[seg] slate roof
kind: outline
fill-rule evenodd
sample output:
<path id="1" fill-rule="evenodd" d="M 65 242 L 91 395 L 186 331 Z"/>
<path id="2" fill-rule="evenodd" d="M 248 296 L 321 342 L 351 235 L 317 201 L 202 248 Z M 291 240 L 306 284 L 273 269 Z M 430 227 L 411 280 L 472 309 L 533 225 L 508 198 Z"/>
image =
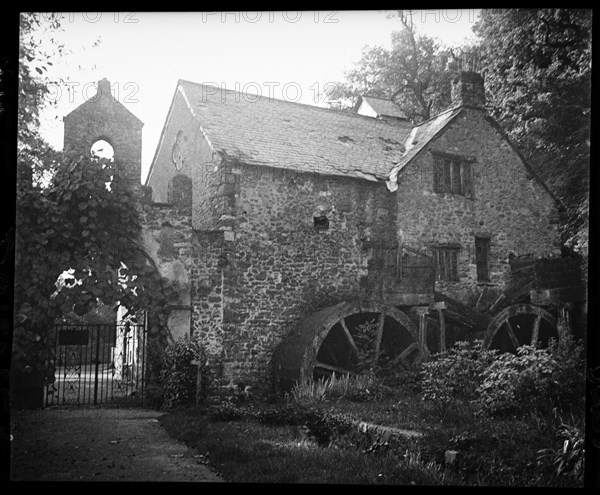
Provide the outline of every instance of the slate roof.
<path id="1" fill-rule="evenodd" d="M 215 151 L 236 157 L 246 163 L 331 175 L 362 177 L 366 174 L 381 179 L 387 179 L 388 174 L 403 157 L 404 143 L 413 126 L 390 125 L 384 121 L 351 113 L 266 97 L 246 94 L 206 85 L 180 80 L 179 87 L 193 113 L 198 120 L 206 137 Z"/>
<path id="2" fill-rule="evenodd" d="M 391 100 L 383 98 L 366 95 L 361 95 L 360 98 L 362 101 L 366 101 L 373 109 L 378 115 L 382 116 L 386 116 L 404 119 L 407 119 L 406 115 L 400 110 L 398 106 L 394 104 Z"/>
<path id="3" fill-rule="evenodd" d="M 398 173 L 432 140 L 456 117 L 462 112 L 462 107 L 455 107 L 442 112 L 436 116 L 415 126 L 408 136 L 405 142 L 405 152 L 401 158 L 389 172 L 389 182 L 388 187 L 393 191 L 396 187 L 396 181 Z"/>

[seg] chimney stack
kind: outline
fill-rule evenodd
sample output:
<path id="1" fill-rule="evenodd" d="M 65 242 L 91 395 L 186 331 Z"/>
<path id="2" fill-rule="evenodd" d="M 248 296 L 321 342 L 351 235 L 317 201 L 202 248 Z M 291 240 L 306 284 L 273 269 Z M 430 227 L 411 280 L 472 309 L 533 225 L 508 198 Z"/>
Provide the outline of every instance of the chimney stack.
<path id="1" fill-rule="evenodd" d="M 479 73 L 471 71 L 462 71 L 452 80 L 451 97 L 453 106 L 465 106 L 485 109 L 485 99 L 484 82 L 483 78 Z"/>
<path id="2" fill-rule="evenodd" d="M 111 86 L 109 80 L 105 78 L 102 79 L 97 82 L 97 95 L 103 94 L 109 96 L 111 96 Z"/>

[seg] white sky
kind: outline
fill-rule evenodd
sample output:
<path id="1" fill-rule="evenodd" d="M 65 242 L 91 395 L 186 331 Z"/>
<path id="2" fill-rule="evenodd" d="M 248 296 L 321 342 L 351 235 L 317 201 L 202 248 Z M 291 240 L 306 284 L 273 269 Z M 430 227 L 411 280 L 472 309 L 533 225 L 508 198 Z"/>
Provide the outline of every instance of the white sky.
<path id="1" fill-rule="evenodd" d="M 360 57 L 364 45 L 390 47 L 392 31 L 401 29 L 398 19 L 387 19 L 383 11 L 263 11 L 259 12 L 202 12 L 194 13 L 108 12 L 64 13 L 62 25 L 65 31 L 56 37 L 71 52 L 55 62 L 48 74 L 57 105 L 42 113 L 42 134 L 56 149 L 62 149 L 62 117 L 95 94 L 97 81 L 105 77 L 111 81 L 114 96 L 143 122 L 142 183 L 150 166 L 178 78 L 309 104 L 322 104 L 318 99 L 325 85 L 344 80 L 344 74 Z M 437 38 L 446 45 L 456 45 L 474 37 L 471 30 L 479 11 L 474 9 L 412 10 L 417 31 Z"/>

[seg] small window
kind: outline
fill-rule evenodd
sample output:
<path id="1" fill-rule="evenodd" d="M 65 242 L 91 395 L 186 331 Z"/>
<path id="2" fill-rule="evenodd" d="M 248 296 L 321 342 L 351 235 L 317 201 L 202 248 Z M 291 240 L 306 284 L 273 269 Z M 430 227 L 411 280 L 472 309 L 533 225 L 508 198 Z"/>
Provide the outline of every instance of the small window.
<path id="1" fill-rule="evenodd" d="M 439 193 L 446 193 L 465 196 L 472 197 L 471 163 L 465 159 L 455 158 L 439 155 L 434 155 L 434 192 Z"/>
<path id="2" fill-rule="evenodd" d="M 318 216 L 313 216 L 313 222 L 315 230 L 325 230 L 329 229 L 329 219 L 323 214 Z"/>
<path id="3" fill-rule="evenodd" d="M 475 251 L 477 274 L 477 282 L 489 282 L 489 260 L 490 238 L 486 237 L 475 237 Z"/>
<path id="4" fill-rule="evenodd" d="M 436 279 L 442 281 L 459 281 L 458 272 L 458 256 L 460 248 L 456 247 L 441 246 L 433 248 L 436 268 Z"/>

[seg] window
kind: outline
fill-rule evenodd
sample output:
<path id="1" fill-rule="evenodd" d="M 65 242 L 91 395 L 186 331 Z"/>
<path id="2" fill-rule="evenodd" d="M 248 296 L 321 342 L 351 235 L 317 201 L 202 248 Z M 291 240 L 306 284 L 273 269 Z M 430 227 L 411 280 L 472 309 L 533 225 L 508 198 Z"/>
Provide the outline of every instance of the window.
<path id="1" fill-rule="evenodd" d="M 444 281 L 459 281 L 458 272 L 458 259 L 459 247 L 449 246 L 441 246 L 433 248 L 434 254 L 436 273 L 436 279 Z"/>
<path id="2" fill-rule="evenodd" d="M 90 149 L 91 158 L 94 160 L 99 160 L 104 159 L 109 162 L 114 162 L 114 150 L 110 143 L 104 140 L 100 139 L 93 143 Z"/>
<path id="3" fill-rule="evenodd" d="M 489 282 L 489 260 L 490 238 L 486 237 L 475 237 L 475 251 L 477 274 L 477 282 Z"/>
<path id="4" fill-rule="evenodd" d="M 472 190 L 471 164 L 469 160 L 457 157 L 452 157 L 448 155 L 434 154 L 434 192 L 439 193 L 447 193 L 472 197 Z"/>
<path id="5" fill-rule="evenodd" d="M 313 216 L 313 223 L 315 230 L 325 230 L 329 229 L 329 219 L 323 213 L 318 216 Z"/>

